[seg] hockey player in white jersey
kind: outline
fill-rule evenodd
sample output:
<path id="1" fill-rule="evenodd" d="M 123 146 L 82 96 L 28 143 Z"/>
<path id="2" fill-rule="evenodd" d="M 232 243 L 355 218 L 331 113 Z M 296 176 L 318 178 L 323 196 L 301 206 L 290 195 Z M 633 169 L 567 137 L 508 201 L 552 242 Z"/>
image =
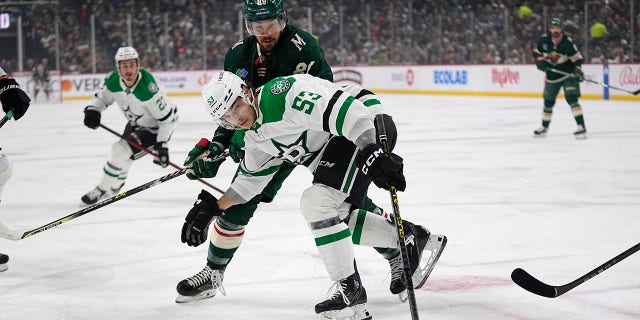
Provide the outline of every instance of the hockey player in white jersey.
<path id="1" fill-rule="evenodd" d="M 141 146 L 154 150 L 158 157 L 154 158 L 154 163 L 167 167 L 169 159 L 168 143 L 177 123 L 178 117 L 177 107 L 168 99 L 165 93 L 161 90 L 152 74 L 139 66 L 139 54 L 133 47 L 122 47 L 117 50 L 115 61 L 117 69 L 108 74 L 102 87 L 94 96 L 92 103 L 84 109 L 84 124 L 91 129 L 96 129 L 100 126 L 101 114 L 111 104 L 117 102 L 128 121 L 123 134 L 123 138 L 114 143 L 111 150 L 110 158 L 103 167 L 102 178 L 96 187 L 81 197 L 82 204 L 90 205 L 118 193 L 124 184 L 129 170 L 134 160 L 144 156 L 144 152 L 131 145 L 126 141 L 132 141 Z"/>
<path id="2" fill-rule="evenodd" d="M 239 173 L 226 193 L 212 203 L 210 208 L 187 216 L 182 236 L 206 238 L 206 227 L 212 218 L 231 206 L 251 199 L 266 185 L 280 164 L 286 161 L 307 166 L 313 174 L 313 185 L 302 193 L 301 210 L 314 236 L 317 248 L 336 289 L 329 299 L 316 305 L 316 313 L 330 319 L 346 307 L 354 311 L 353 319 L 372 319 L 366 308 L 366 292 L 355 267 L 352 243 L 381 247 L 398 247 L 398 238 L 394 225 L 381 216 L 358 209 L 351 210 L 353 204 L 358 204 L 364 197 L 371 180 L 379 187 L 387 189 L 392 185 L 402 191 L 406 186 L 401 158 L 394 154 L 385 154 L 376 142 L 376 133 L 373 118 L 383 111 L 379 103 L 368 108 L 343 88 L 328 81 L 307 75 L 298 75 L 273 79 L 253 93 L 235 74 L 220 71 L 203 90 L 203 98 L 211 115 L 219 125 L 238 131 L 234 137 L 246 152 Z M 221 280 L 211 276 L 211 281 L 221 285 Z M 206 220 L 205 227 L 192 228 Z M 217 241 L 212 232 L 212 242 Z"/>
<path id="3" fill-rule="evenodd" d="M 2 109 L 9 117 L 13 117 L 16 121 L 22 117 L 29 108 L 31 100 L 16 81 L 8 76 L 6 72 L 0 66 L 0 104 L 2 105 Z M 3 154 L 0 147 L 0 201 L 3 188 L 12 175 L 12 167 L 7 157 Z M 0 252 L 0 272 L 5 271 L 8 269 L 9 256 Z"/>

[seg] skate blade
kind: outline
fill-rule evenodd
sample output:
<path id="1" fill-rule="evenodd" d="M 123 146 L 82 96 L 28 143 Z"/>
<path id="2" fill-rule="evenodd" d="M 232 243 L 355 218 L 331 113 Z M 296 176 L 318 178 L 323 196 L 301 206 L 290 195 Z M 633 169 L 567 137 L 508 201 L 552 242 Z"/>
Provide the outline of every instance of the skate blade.
<path id="1" fill-rule="evenodd" d="M 580 140 L 587 139 L 587 137 L 586 133 L 581 133 L 583 134 L 576 134 L 574 135 L 577 140 Z"/>
<path id="2" fill-rule="evenodd" d="M 397 294 L 398 297 L 401 303 L 405 303 L 408 299 L 408 294 L 406 290 L 403 291 Z"/>
<path id="3" fill-rule="evenodd" d="M 205 299 L 209 298 L 213 298 L 216 294 L 217 292 L 212 290 L 210 291 L 206 291 L 193 296 L 184 296 L 179 294 L 176 298 L 175 301 L 177 303 L 187 303 L 191 302 Z"/>
<path id="4" fill-rule="evenodd" d="M 8 270 L 8 268 L 7 264 L 1 264 L 0 267 L 0 272 L 4 272 L 4 271 Z"/>
<path id="5" fill-rule="evenodd" d="M 536 134 L 534 132 L 533 138 L 542 138 L 546 137 L 546 133 Z"/>
<path id="6" fill-rule="evenodd" d="M 415 289 L 420 289 L 424 284 L 436 265 L 446 245 L 447 241 L 447 237 L 443 235 L 436 235 L 432 234 L 429 239 L 429 241 L 425 247 L 424 251 L 429 250 L 431 253 L 429 257 L 426 261 L 426 263 L 422 264 L 422 258 L 420 264 L 412 276 L 412 279 Z M 431 241 L 433 237 L 435 241 Z"/>
<path id="7" fill-rule="evenodd" d="M 366 303 L 362 303 L 364 304 L 354 305 L 350 307 L 339 310 L 332 310 L 319 313 L 318 315 L 320 319 L 343 320 L 341 319 L 347 320 L 345 319 L 352 320 L 371 320 L 372 318 L 371 314 L 366 308 Z M 346 315 L 346 310 L 350 309 L 354 313 L 350 316 Z"/>

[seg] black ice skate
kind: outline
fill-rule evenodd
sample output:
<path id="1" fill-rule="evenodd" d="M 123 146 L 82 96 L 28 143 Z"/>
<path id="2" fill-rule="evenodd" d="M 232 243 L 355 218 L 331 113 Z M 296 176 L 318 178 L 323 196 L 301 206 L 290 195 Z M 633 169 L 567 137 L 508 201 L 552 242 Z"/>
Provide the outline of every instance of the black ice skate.
<path id="1" fill-rule="evenodd" d="M 548 131 L 548 128 L 543 126 L 542 126 L 535 130 L 534 131 L 534 138 L 540 138 L 545 137 Z"/>
<path id="2" fill-rule="evenodd" d="M 412 282 L 415 289 L 419 289 L 423 286 L 436 264 L 446 244 L 446 236 L 432 234 L 424 227 L 407 221 L 403 221 L 403 227 L 405 235 L 405 243 L 409 260 L 410 269 L 412 276 Z M 394 294 L 398 294 L 401 301 L 404 302 L 408 299 L 406 291 L 407 285 L 404 275 L 403 264 L 401 254 L 398 255 L 390 259 L 389 262 L 391 269 L 391 276 L 390 291 Z M 424 255 L 425 251 L 429 255 Z"/>
<path id="3" fill-rule="evenodd" d="M 110 197 L 116 194 L 118 194 L 124 184 L 117 188 L 110 188 L 109 191 L 101 189 L 100 187 L 96 187 L 81 197 L 82 206 L 91 205 Z"/>
<path id="4" fill-rule="evenodd" d="M 339 313 L 344 309 L 349 308 L 353 311 L 353 315 L 348 319 L 359 320 L 370 320 L 372 317 L 366 308 L 367 297 L 366 292 L 361 282 L 357 269 L 356 272 L 350 276 L 334 283 L 328 292 L 333 292 L 328 299 L 320 303 L 315 306 L 315 312 L 323 318 L 328 319 L 337 319 Z"/>
<path id="5" fill-rule="evenodd" d="M 224 270 L 213 270 L 207 264 L 200 272 L 193 276 L 179 282 L 176 289 L 179 295 L 174 301 L 178 303 L 184 303 L 214 297 L 219 290 L 224 295 L 226 295 L 226 291 L 222 285 L 224 274 Z"/>
<path id="6" fill-rule="evenodd" d="M 587 137 L 586 132 L 586 127 L 583 125 L 577 125 L 577 128 L 575 132 L 574 131 L 574 135 L 576 139 L 586 139 Z"/>
<path id="7" fill-rule="evenodd" d="M 6 271 L 8 269 L 8 265 L 7 265 L 9 260 L 9 256 L 4 254 L 0 253 L 0 272 Z"/>

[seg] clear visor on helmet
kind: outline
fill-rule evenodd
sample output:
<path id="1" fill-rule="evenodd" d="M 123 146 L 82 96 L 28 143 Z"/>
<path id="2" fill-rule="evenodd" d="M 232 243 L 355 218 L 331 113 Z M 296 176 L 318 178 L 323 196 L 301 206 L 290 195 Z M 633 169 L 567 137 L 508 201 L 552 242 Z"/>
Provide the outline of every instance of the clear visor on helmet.
<path id="1" fill-rule="evenodd" d="M 245 19 L 246 28 L 249 34 L 257 36 L 267 36 L 281 31 L 285 28 L 286 24 L 286 20 L 284 15 L 282 15 L 277 18 L 269 20 L 265 20 L 255 21 L 251 22 Z"/>
<path id="2" fill-rule="evenodd" d="M 216 123 L 220 126 L 226 129 L 233 130 L 238 130 L 243 128 L 233 123 L 237 123 L 240 115 L 240 109 L 241 111 L 240 102 L 245 99 L 238 97 L 231 107 L 218 119 L 217 119 Z"/>

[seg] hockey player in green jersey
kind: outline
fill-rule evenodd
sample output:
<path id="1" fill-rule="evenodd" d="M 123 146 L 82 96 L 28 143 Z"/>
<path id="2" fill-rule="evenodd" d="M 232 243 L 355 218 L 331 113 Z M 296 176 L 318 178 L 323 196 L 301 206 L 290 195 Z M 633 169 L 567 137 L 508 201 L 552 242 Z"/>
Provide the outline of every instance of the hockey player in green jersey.
<path id="1" fill-rule="evenodd" d="M 574 136 L 578 139 L 586 139 L 586 128 L 582 108 L 578 100 L 580 96 L 580 89 L 579 82 L 584 81 L 584 74 L 581 68 L 583 58 L 571 36 L 563 33 L 561 21 L 557 17 L 551 20 L 549 31 L 539 39 L 537 46 L 532 52 L 538 69 L 545 72 L 546 77 L 543 95 L 544 104 L 541 127 L 534 131 L 534 137 L 544 137 L 548 132 L 556 99 L 560 89 L 564 88 L 565 98 L 570 107 L 577 126 Z"/>
<path id="2" fill-rule="evenodd" d="M 232 72 L 244 80 L 250 87 L 255 88 L 278 76 L 285 76 L 295 74 L 308 74 L 331 81 L 333 80 L 332 72 L 316 39 L 310 34 L 286 23 L 286 13 L 282 0 L 270 0 L 264 1 L 246 0 L 245 5 L 245 24 L 250 36 L 232 46 L 225 57 L 225 70 Z M 252 217 L 260 202 L 270 202 L 296 165 L 285 161 L 260 193 L 248 201 L 228 208 L 214 223 L 215 227 L 211 234 L 206 266 L 201 272 L 180 282 L 177 287 L 179 295 L 175 302 L 184 302 L 213 297 L 216 293 L 210 282 L 201 281 L 213 277 L 221 284 L 224 271 L 241 243 L 245 228 Z M 242 151 L 231 140 L 235 130 L 219 127 L 211 141 L 200 143 L 191 151 L 184 165 L 193 167 L 187 175 L 190 179 L 215 177 L 221 163 L 202 160 L 194 160 L 207 151 L 210 157 L 216 156 L 228 148 L 234 161 L 239 162 L 242 157 Z M 406 221 L 408 233 L 415 235 L 418 240 L 414 243 L 419 253 L 426 249 L 432 252 L 417 269 L 415 284 L 419 288 L 425 281 L 444 247 L 446 237 L 431 234 L 426 228 Z M 402 301 L 406 299 L 406 283 L 402 275 L 402 260 L 397 248 L 376 248 L 389 262 L 391 269 L 390 291 L 394 294 L 399 294 Z M 191 212 L 207 209 L 207 205 L 213 197 L 203 189 Z M 389 216 L 367 199 L 359 207 Z M 206 231 L 203 239 L 195 241 L 185 238 L 183 229 L 182 241 L 191 246 L 197 246 L 206 240 Z M 368 95 L 358 98 L 363 101 L 369 99 Z M 225 246 L 218 245 L 225 242 Z M 231 238 L 235 241 L 226 241 Z"/>
<path id="3" fill-rule="evenodd" d="M 334 292 L 327 300 L 315 305 L 316 314 L 331 320 L 343 309 L 350 308 L 353 312 L 352 319 L 372 319 L 366 308 L 367 296 L 354 263 L 353 243 L 388 248 L 398 248 L 398 236 L 394 225 L 382 216 L 351 207 L 363 201 L 371 181 L 380 188 L 389 189 L 391 185 L 403 192 L 406 187 L 402 158 L 392 153 L 384 153 L 378 144 L 374 117 L 379 116 L 391 123 L 390 116 L 385 118 L 381 103 L 372 102 L 366 105 L 354 97 L 368 93 L 357 86 L 346 87 L 306 74 L 275 78 L 253 92 L 240 78 L 229 72 L 221 71 L 203 89 L 203 101 L 214 120 L 222 127 L 237 130 L 233 139 L 245 152 L 239 171 L 229 188 L 219 200 L 214 198 L 208 202 L 209 210 L 196 212 L 191 220 L 209 220 L 236 204 L 245 203 L 260 193 L 283 163 L 307 166 L 313 175 L 313 184 L 301 193 L 301 212 L 313 234 L 318 252 L 334 285 Z M 202 227 L 192 228 L 193 223 L 186 223 L 186 238 L 204 238 Z M 420 260 L 415 249 L 411 255 L 414 260 Z M 224 243 L 235 241 L 230 237 Z"/>
<path id="4" fill-rule="evenodd" d="M 100 126 L 101 114 L 111 104 L 117 102 L 128 121 L 125 127 L 122 139 L 113 144 L 109 160 L 104 164 L 101 181 L 96 187 L 81 197 L 83 205 L 90 205 L 118 193 L 124 184 L 129 170 L 134 160 L 144 156 L 145 152 L 134 147 L 126 141 L 132 141 L 141 146 L 149 148 L 157 153 L 154 163 L 166 167 L 169 161 L 168 143 L 178 120 L 177 108 L 160 88 L 152 74 L 139 66 L 139 54 L 133 47 L 120 47 L 115 56 L 116 70 L 107 75 L 103 86 L 95 95 L 91 104 L 84 109 L 84 124 L 91 129 L 96 129 Z"/>

